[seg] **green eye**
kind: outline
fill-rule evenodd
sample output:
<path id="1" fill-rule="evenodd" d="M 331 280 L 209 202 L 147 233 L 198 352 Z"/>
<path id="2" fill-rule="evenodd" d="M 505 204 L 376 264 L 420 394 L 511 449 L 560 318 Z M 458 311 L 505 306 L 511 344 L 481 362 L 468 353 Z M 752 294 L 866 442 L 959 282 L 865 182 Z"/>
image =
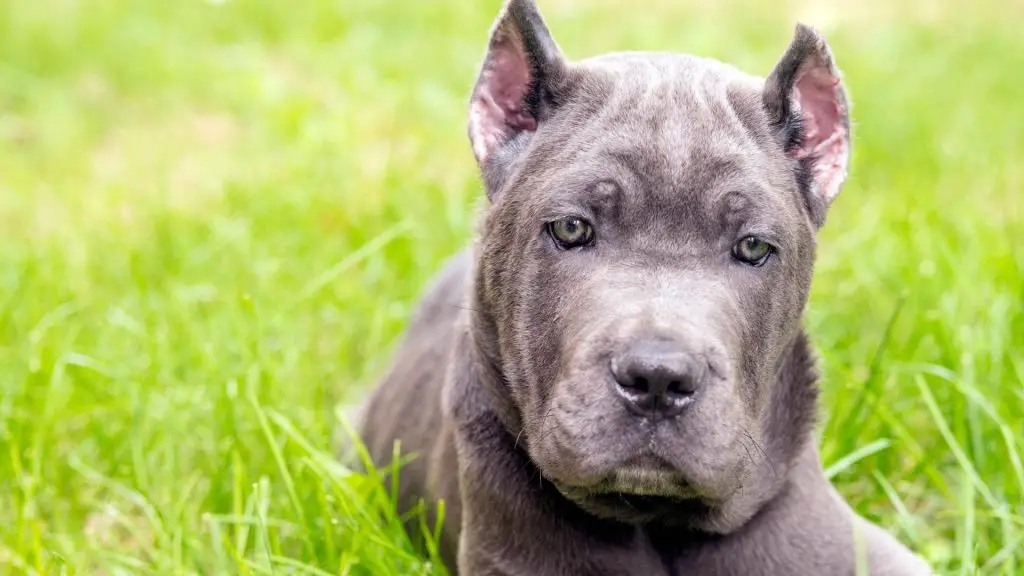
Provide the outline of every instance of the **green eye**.
<path id="1" fill-rule="evenodd" d="M 734 257 L 740 261 L 753 266 L 759 266 L 765 263 L 772 253 L 774 249 L 770 244 L 761 239 L 754 236 L 749 236 L 740 240 L 733 248 L 732 252 Z"/>
<path id="2" fill-rule="evenodd" d="M 587 245 L 591 243 L 594 235 L 593 228 L 590 223 L 582 219 L 574 217 L 571 217 L 552 222 L 548 226 L 548 231 L 561 248 L 569 248 Z"/>

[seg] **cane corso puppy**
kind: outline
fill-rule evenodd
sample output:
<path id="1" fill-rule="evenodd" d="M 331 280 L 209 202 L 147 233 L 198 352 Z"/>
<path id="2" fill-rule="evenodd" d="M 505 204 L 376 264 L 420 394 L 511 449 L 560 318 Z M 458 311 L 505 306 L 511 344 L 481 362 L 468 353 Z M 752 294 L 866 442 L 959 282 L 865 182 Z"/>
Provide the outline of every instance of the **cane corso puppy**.
<path id="1" fill-rule="evenodd" d="M 425 295 L 388 372 L 365 406 L 361 431 L 377 465 L 388 466 L 395 442 L 416 458 L 402 470 L 399 491 L 404 510 L 422 498 L 447 504 L 441 548 L 450 571 L 464 576 L 631 575 L 829 576 L 930 574 L 927 565 L 882 529 L 857 516 L 828 483 L 812 435 L 819 399 L 814 357 L 802 324 L 815 258 L 815 237 L 846 178 L 851 148 L 850 101 L 831 52 L 821 34 L 802 24 L 767 78 L 754 77 L 715 60 L 673 53 L 626 52 L 569 61 L 554 41 L 533 0 L 507 0 L 495 23 L 469 104 L 468 135 L 487 193 L 475 245 L 452 259 Z"/>

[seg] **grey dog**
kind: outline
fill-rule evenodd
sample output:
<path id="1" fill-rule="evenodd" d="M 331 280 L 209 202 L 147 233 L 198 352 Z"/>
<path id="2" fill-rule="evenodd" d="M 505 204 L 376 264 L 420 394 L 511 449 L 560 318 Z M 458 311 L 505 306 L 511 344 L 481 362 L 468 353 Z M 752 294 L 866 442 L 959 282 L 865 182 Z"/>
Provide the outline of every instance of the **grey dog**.
<path id="1" fill-rule="evenodd" d="M 573 62 L 564 57 L 532 0 L 507 0 L 497 18 L 470 102 L 468 133 L 488 193 L 475 245 L 453 258 L 429 289 L 396 352 L 396 360 L 365 406 L 361 432 L 376 464 L 388 466 L 395 442 L 417 457 L 403 469 L 398 494 L 405 510 L 420 499 L 447 504 L 440 550 L 450 570 L 464 576 L 507 575 L 930 575 L 927 564 L 879 527 L 856 515 L 826 480 L 812 436 L 819 398 L 814 356 L 801 321 L 812 277 L 817 232 L 846 177 L 851 145 L 850 102 L 828 45 L 817 32 L 803 24 L 766 80 L 713 60 L 669 53 L 613 53 Z"/>

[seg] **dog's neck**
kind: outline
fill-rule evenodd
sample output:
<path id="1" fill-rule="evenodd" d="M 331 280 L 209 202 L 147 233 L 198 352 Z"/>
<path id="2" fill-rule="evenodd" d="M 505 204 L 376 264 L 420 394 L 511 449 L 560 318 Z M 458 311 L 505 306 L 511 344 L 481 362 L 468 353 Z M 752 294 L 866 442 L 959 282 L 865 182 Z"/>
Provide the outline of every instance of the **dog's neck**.
<path id="1" fill-rule="evenodd" d="M 812 435 L 817 418 L 819 390 L 815 357 L 806 332 L 801 327 L 794 334 L 784 349 L 777 371 L 776 381 L 765 400 L 762 418 L 764 425 L 761 438 L 751 438 L 756 444 L 750 455 L 757 461 L 757 468 L 750 476 L 750 480 L 722 513 L 723 521 L 710 526 L 710 532 L 727 533 L 738 528 L 774 498 L 782 490 L 798 463 L 806 458 L 808 450 L 814 450 Z M 466 336 L 471 354 L 472 378 L 487 392 L 479 398 L 501 423 L 510 443 L 528 459 L 525 448 L 530 439 L 522 436 L 523 416 L 513 397 L 509 381 L 504 372 L 496 322 L 478 295 L 472 296 Z"/>

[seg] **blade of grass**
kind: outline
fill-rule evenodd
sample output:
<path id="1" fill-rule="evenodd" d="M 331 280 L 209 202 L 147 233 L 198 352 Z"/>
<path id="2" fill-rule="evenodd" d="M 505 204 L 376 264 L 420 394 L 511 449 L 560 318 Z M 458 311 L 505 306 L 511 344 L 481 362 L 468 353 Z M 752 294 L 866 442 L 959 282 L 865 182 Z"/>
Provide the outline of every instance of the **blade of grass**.
<path id="1" fill-rule="evenodd" d="M 982 479 L 952 432 L 927 383 L 923 377 L 919 375 L 916 380 L 920 392 L 936 426 L 963 471 L 972 484 L 982 495 L 986 502 L 993 510 L 998 511 L 1003 509 L 1002 504 L 995 497 Z"/>
<path id="2" fill-rule="evenodd" d="M 289 308 L 307 300 L 326 286 L 335 280 L 348 270 L 362 262 L 411 229 L 413 223 L 409 220 L 403 220 L 386 229 L 362 246 L 348 255 L 329 269 L 318 275 L 310 281 L 300 290 Z"/>
<path id="3" fill-rule="evenodd" d="M 960 535 L 961 539 L 961 550 L 960 555 L 961 575 L 966 576 L 972 575 L 975 564 L 975 549 L 977 525 L 975 517 L 976 505 L 976 491 L 973 482 L 963 482 L 962 487 L 962 494 L 959 502 L 964 514 Z"/>
<path id="4" fill-rule="evenodd" d="M 875 396 L 879 384 L 884 354 L 890 343 L 894 327 L 906 302 L 906 294 L 900 294 L 882 332 L 882 336 L 870 362 L 868 374 L 863 386 L 858 387 L 857 397 L 852 408 L 848 410 L 838 427 L 832 430 L 849 430 L 853 422 L 863 425 L 862 410 L 867 401 Z M 849 445 L 850 435 L 841 435 L 841 443 L 845 452 L 849 452 L 853 448 Z"/>
<path id="5" fill-rule="evenodd" d="M 263 550 L 268 564 L 267 567 L 271 575 L 276 573 L 272 559 L 274 553 L 272 549 L 267 519 L 270 503 L 269 479 L 262 477 L 259 482 L 253 485 L 254 498 L 257 503 L 257 525 L 259 532 Z"/>
<path id="6" fill-rule="evenodd" d="M 888 480 L 877 470 L 873 470 L 872 475 L 887 497 L 889 501 L 896 510 L 899 523 L 915 548 L 920 546 L 922 540 L 915 527 L 915 518 L 909 511 L 899 494 Z"/>
<path id="7" fill-rule="evenodd" d="M 848 469 L 858 462 L 875 454 L 891 447 L 891 440 L 883 438 L 874 441 L 853 451 L 842 457 L 832 464 L 826 467 L 825 472 L 826 477 L 830 479 Z"/>
<path id="8" fill-rule="evenodd" d="M 298 497 L 293 478 L 289 470 L 280 447 L 271 429 L 266 416 L 256 395 L 256 390 L 258 389 L 259 369 L 257 365 L 251 365 L 247 375 L 247 388 L 249 401 L 253 409 L 262 432 L 284 483 L 291 505 L 304 529 L 307 527 L 305 511 Z M 312 545 L 309 539 L 304 536 L 303 541 L 307 551 L 311 557 L 315 555 Z"/>
<path id="9" fill-rule="evenodd" d="M 292 568 L 303 574 L 307 574 L 313 576 L 335 576 L 330 573 L 309 565 L 290 558 L 278 555 L 274 555 L 270 560 L 274 563 Z"/>

